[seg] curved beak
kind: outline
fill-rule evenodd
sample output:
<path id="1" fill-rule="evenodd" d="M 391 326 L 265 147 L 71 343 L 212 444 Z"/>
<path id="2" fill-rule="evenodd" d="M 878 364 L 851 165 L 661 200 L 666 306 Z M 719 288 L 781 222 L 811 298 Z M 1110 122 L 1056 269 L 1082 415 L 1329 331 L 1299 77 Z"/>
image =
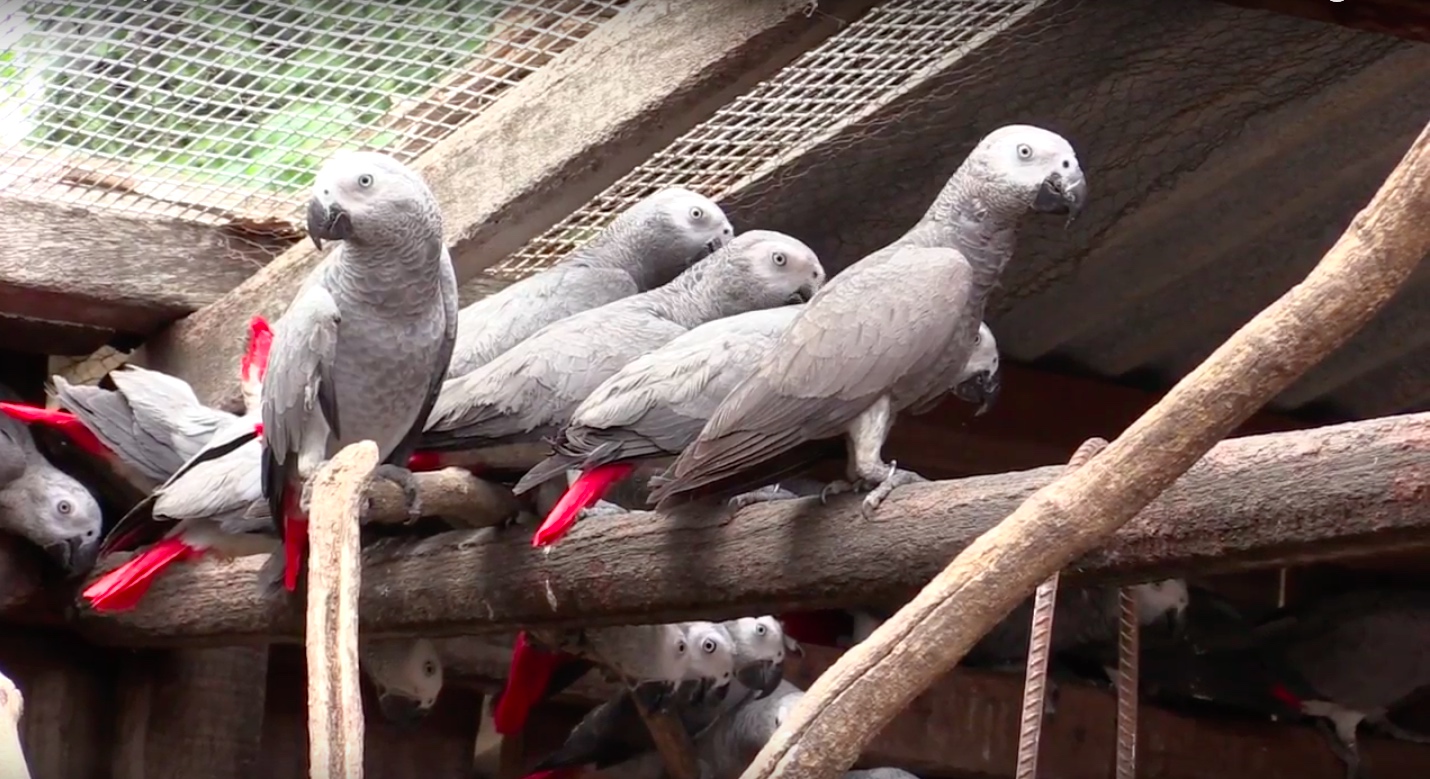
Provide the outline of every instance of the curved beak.
<path id="1" fill-rule="evenodd" d="M 736 674 L 736 679 L 747 688 L 757 691 L 756 699 L 762 699 L 769 696 L 777 689 L 783 678 L 782 665 L 771 660 L 765 660 L 742 667 Z"/>
<path id="2" fill-rule="evenodd" d="M 1172 638 L 1176 640 L 1180 640 L 1184 638 L 1187 632 L 1188 622 L 1185 609 L 1178 609 L 1167 612 L 1162 619 Z"/>
<path id="3" fill-rule="evenodd" d="M 704 702 L 711 690 L 713 680 L 706 678 L 700 679 L 689 679 L 682 682 L 677 686 L 677 696 L 690 704 L 698 705 Z"/>
<path id="4" fill-rule="evenodd" d="M 1044 180 L 1035 196 L 1032 206 L 1038 212 L 1057 215 L 1067 214 L 1069 223 L 1079 215 L 1086 204 L 1088 194 L 1086 181 L 1080 170 L 1074 174 L 1066 177 L 1060 172 L 1054 172 Z"/>
<path id="5" fill-rule="evenodd" d="M 380 709 L 385 718 L 396 725 L 407 727 L 414 725 L 429 713 L 430 709 L 423 706 L 421 701 L 395 693 L 388 692 L 379 695 L 378 700 Z"/>
<path id="6" fill-rule="evenodd" d="M 666 710 L 679 688 L 670 682 L 658 681 L 646 681 L 636 684 L 631 690 L 632 696 L 647 712 L 658 713 Z"/>
<path id="7" fill-rule="evenodd" d="M 100 545 L 98 541 L 86 542 L 82 536 L 75 536 L 43 547 L 43 551 L 49 556 L 70 576 L 77 576 L 90 570 L 96 562 Z"/>
<path id="8" fill-rule="evenodd" d="M 316 247 L 321 250 L 323 240 L 345 240 L 352 236 L 352 226 L 351 217 L 342 206 L 336 203 L 326 204 L 315 196 L 309 200 L 307 211 L 307 230 Z"/>
<path id="9" fill-rule="evenodd" d="M 789 303 L 795 305 L 808 303 L 813 297 L 817 290 L 814 283 L 810 282 L 799 287 L 790 297 Z"/>
<path id="10" fill-rule="evenodd" d="M 961 400 L 978 405 L 975 416 L 980 416 L 987 412 L 996 402 L 1001 390 L 1001 369 L 993 372 L 981 371 L 958 385 L 953 393 Z"/>

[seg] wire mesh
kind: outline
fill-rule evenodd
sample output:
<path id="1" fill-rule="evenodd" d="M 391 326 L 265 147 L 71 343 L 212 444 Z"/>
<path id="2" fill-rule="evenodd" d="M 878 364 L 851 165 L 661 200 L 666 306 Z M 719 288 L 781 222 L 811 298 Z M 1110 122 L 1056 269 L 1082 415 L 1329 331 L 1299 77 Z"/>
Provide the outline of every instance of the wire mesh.
<path id="1" fill-rule="evenodd" d="M 916 79 L 919 74 L 964 45 L 1011 22 L 1038 5 L 1040 0 L 891 0 L 876 7 L 720 110 L 612 185 L 593 200 L 488 272 L 512 280 L 548 267 L 589 239 L 617 214 L 641 198 L 665 186 L 683 186 L 716 199 L 764 167 L 837 131 Z"/>
<path id="2" fill-rule="evenodd" d="M 0 2 L 0 190 L 25 196 L 214 223 L 285 226 L 297 218 L 298 194 L 322 159 L 341 146 L 381 149 L 407 161 L 470 120 L 504 92 L 615 14 L 625 0 L 557 0 L 550 2 L 295 0 L 291 2 L 152 0 L 69 2 Z"/>

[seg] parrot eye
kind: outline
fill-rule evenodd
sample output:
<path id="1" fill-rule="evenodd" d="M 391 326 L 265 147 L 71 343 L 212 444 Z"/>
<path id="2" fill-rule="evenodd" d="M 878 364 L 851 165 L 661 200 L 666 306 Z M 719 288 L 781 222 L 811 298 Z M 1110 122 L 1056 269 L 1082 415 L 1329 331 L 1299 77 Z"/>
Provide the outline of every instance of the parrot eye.
<path id="1" fill-rule="evenodd" d="M 691 218 L 698 221 L 703 218 L 705 214 L 702 208 L 697 206 L 690 209 L 690 214 Z"/>
<path id="2" fill-rule="evenodd" d="M 760 623 L 755 626 L 755 631 L 756 635 L 761 636 L 766 635 L 768 631 L 767 627 L 762 623 Z"/>
<path id="3" fill-rule="evenodd" d="M 71 503 L 67 500 L 59 500 L 56 505 L 56 510 L 63 515 L 68 515 L 72 513 L 73 507 Z"/>
<path id="4" fill-rule="evenodd" d="M 1017 149 L 1017 153 L 1020 158 L 1025 160 L 1031 158 L 1033 154 L 1032 148 L 1026 144 L 1018 144 Z"/>
<path id="5" fill-rule="evenodd" d="M 368 174 L 361 174 L 358 178 L 358 185 L 365 188 L 371 187 L 374 181 L 373 175 Z"/>
<path id="6" fill-rule="evenodd" d="M 423 667 L 423 672 L 426 676 L 431 677 L 436 675 L 437 669 L 436 663 L 430 660 L 424 662 Z"/>
<path id="7" fill-rule="evenodd" d="M 676 642 L 676 653 L 682 655 L 686 653 L 687 649 L 687 645 L 684 639 Z"/>
<path id="8" fill-rule="evenodd" d="M 776 252 L 772 254 L 772 260 L 776 266 L 784 266 L 787 262 L 787 258 L 785 254 L 781 252 Z"/>
<path id="9" fill-rule="evenodd" d="M 713 639 L 708 638 L 703 640 L 701 646 L 703 651 L 708 654 L 715 653 L 717 646 Z"/>

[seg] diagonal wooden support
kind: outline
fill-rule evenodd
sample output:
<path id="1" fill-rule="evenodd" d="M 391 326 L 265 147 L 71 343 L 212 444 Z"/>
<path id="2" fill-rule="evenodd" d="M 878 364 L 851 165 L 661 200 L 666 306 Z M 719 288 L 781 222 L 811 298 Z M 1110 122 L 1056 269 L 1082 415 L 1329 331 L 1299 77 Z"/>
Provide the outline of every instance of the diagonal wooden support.
<path id="1" fill-rule="evenodd" d="M 666 775 L 672 779 L 700 779 L 700 770 L 695 758 L 692 741 L 676 715 L 669 710 L 659 713 L 651 713 L 636 697 L 634 701 L 639 714 L 649 732 L 664 765 Z"/>
<path id="2" fill-rule="evenodd" d="M 315 779 L 362 779 L 364 722 L 359 683 L 358 602 L 360 581 L 359 532 L 361 510 L 372 473 L 379 461 L 377 445 L 369 440 L 345 447 L 317 473 L 313 487 L 309 523 L 309 562 L 307 566 L 306 647 L 310 778 Z"/>
<path id="3" fill-rule="evenodd" d="M 1091 462 L 1033 494 L 1000 524 L 974 541 L 909 603 L 820 677 L 742 775 L 742 779 L 832 779 L 855 763 L 861 750 L 919 693 L 958 662 L 974 643 L 1013 609 L 1040 580 L 1098 546 L 1155 499 L 1235 427 L 1353 335 L 1392 299 L 1430 249 L 1430 151 L 1430 129 L 1427 125 L 1376 194 L 1307 278 L 1244 326 Z"/>
<path id="4" fill-rule="evenodd" d="M 1057 597 L 1060 575 L 1056 572 L 1038 586 L 1035 595 L 1025 678 L 1025 686 L 1020 723 L 1016 779 L 1035 779 L 1037 773 L 1038 751 L 1045 710 L 1046 691 Z M 1071 472 L 1083 465 L 1107 446 L 1107 440 L 1100 438 L 1093 438 L 1084 442 L 1069 459 L 1066 472 Z"/>

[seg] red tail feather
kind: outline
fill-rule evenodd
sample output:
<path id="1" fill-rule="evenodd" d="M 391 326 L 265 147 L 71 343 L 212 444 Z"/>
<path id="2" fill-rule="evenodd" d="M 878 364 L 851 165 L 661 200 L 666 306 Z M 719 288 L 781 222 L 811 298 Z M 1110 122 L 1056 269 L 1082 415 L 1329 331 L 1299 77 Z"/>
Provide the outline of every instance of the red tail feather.
<path id="1" fill-rule="evenodd" d="M 61 431 L 82 450 L 96 457 L 107 458 L 113 456 L 108 447 L 76 417 L 68 412 L 9 402 L 0 402 L 0 412 L 28 424 L 37 424 Z"/>
<path id="2" fill-rule="evenodd" d="M 118 612 L 134 608 L 161 572 L 173 563 L 202 556 L 205 550 L 193 548 L 178 535 L 161 541 L 99 578 L 82 592 L 82 597 L 88 600 L 95 611 L 104 612 Z"/>
<path id="3" fill-rule="evenodd" d="M 284 588 L 290 592 L 296 591 L 299 573 L 306 545 L 308 532 L 308 523 L 306 518 L 299 518 L 289 515 L 284 518 L 284 551 L 285 557 L 284 580 Z"/>
<path id="4" fill-rule="evenodd" d="M 520 732 L 533 708 L 547 687 L 553 673 L 562 662 L 561 654 L 546 651 L 531 645 L 524 631 L 517 634 L 505 686 L 493 712 L 494 728 L 499 735 L 507 735 Z"/>
<path id="5" fill-rule="evenodd" d="M 634 464 L 619 462 L 604 465 L 585 471 L 566 491 L 552 509 L 534 535 L 532 545 L 536 548 L 553 544 L 565 535 L 574 524 L 580 511 L 595 504 L 612 485 L 628 476 L 634 469 Z"/>
<path id="6" fill-rule="evenodd" d="M 412 472 L 427 472 L 439 470 L 443 468 L 441 453 L 427 450 L 420 450 L 414 452 L 410 457 L 408 463 L 408 470 Z"/>
<path id="7" fill-rule="evenodd" d="M 246 379 L 255 371 L 257 380 L 262 380 L 266 372 L 269 353 L 273 337 L 272 331 L 266 320 L 262 316 L 256 315 L 249 322 L 249 340 L 247 349 L 241 360 L 241 375 Z"/>

